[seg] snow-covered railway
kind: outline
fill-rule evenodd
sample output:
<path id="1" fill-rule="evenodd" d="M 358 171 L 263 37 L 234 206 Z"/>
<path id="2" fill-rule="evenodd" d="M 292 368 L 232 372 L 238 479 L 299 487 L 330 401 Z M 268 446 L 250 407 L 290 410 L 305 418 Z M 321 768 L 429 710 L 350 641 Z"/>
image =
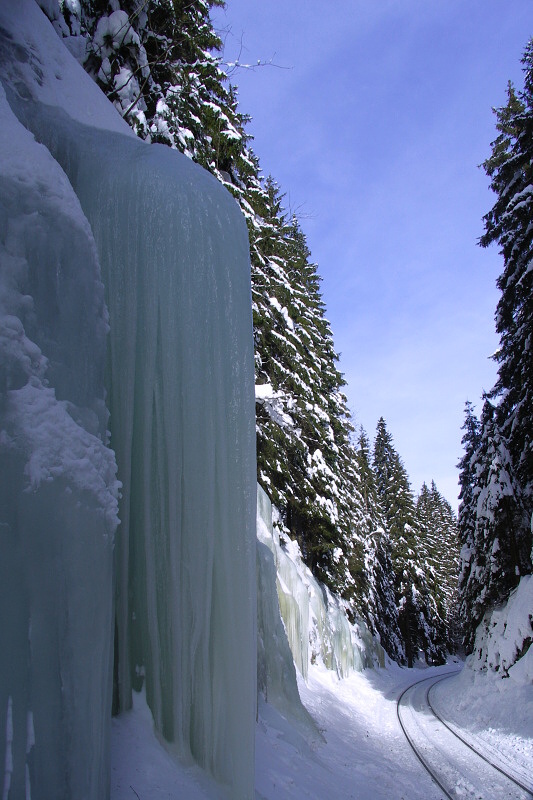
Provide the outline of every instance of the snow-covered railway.
<path id="1" fill-rule="evenodd" d="M 485 753 L 480 752 L 435 710 L 430 700 L 430 693 L 433 686 L 455 673 L 455 671 L 442 676 L 433 676 L 411 684 L 400 695 L 397 702 L 397 716 L 403 732 L 415 755 L 441 791 L 443 797 L 453 800 L 460 798 L 471 798 L 487 800 L 531 800 L 533 796 L 533 787 L 529 787 L 515 775 L 510 774 L 510 767 L 502 763 L 497 764 Z"/>

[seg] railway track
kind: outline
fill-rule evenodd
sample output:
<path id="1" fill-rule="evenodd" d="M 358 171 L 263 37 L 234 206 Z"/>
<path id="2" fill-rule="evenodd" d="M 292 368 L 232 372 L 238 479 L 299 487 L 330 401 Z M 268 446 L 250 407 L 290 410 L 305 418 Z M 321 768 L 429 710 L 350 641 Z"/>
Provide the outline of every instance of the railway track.
<path id="1" fill-rule="evenodd" d="M 481 752 L 438 713 L 431 703 L 430 692 L 436 684 L 457 672 L 456 671 L 414 682 L 402 692 L 397 701 L 397 716 L 403 732 L 416 757 L 441 791 L 443 798 L 455 800 L 533 800 L 533 785 L 528 786 L 525 781 L 512 774 L 501 762 L 497 764 L 485 753 Z"/>

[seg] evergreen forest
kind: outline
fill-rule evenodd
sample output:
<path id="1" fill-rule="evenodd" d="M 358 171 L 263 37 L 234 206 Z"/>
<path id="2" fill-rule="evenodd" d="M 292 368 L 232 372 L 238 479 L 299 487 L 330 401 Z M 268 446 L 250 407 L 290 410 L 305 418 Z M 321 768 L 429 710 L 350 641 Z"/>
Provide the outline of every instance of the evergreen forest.
<path id="1" fill-rule="evenodd" d="M 431 480 L 416 495 L 385 419 L 379 418 L 373 440 L 351 421 L 333 338 L 320 291 L 320 278 L 299 219 L 285 208 L 283 189 L 261 165 L 248 130 L 249 117 L 239 108 L 237 87 L 230 82 L 222 53 L 222 41 L 211 23 L 210 10 L 224 0 L 64 0 L 61 13 L 49 11 L 57 32 L 139 137 L 177 149 L 212 173 L 233 194 L 246 219 L 249 232 L 256 377 L 257 478 L 280 512 L 280 535 L 298 540 L 304 559 L 317 578 L 343 599 L 352 618 L 362 617 L 395 662 L 412 666 L 419 658 L 436 665 L 461 646 L 471 650 L 474 633 L 486 610 L 505 599 L 522 575 L 531 572 L 531 514 L 533 510 L 533 458 L 531 416 L 533 369 L 530 349 L 533 319 L 531 253 L 532 241 L 533 43 L 524 53 L 525 87 L 521 92 L 509 85 L 507 105 L 496 112 L 498 136 L 484 165 L 497 199 L 486 219 L 481 245 L 499 244 L 504 262 L 497 315 L 499 380 L 484 399 L 481 416 L 467 403 L 460 471 L 459 518 Z"/>

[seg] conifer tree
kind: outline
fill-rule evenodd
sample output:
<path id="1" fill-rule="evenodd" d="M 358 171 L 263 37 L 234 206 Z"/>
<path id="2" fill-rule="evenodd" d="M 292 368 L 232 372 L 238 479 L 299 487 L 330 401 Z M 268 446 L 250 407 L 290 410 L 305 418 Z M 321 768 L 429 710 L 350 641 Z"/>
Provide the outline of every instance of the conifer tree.
<path id="1" fill-rule="evenodd" d="M 416 508 L 419 549 L 429 590 L 435 602 L 439 619 L 443 624 L 437 623 L 439 633 L 449 650 L 456 649 L 456 636 L 458 556 L 459 551 L 457 521 L 451 506 L 438 490 L 433 480 L 430 488 L 424 483 L 417 499 Z"/>
<path id="2" fill-rule="evenodd" d="M 468 401 L 465 405 L 465 420 L 462 428 L 464 432 L 462 439 L 464 453 L 458 465 L 460 490 L 459 499 L 458 524 L 460 552 L 458 586 L 458 612 L 461 623 L 461 635 L 463 644 L 468 653 L 471 649 L 475 628 L 471 612 L 473 592 L 472 579 L 476 572 L 476 533 L 477 499 L 479 492 L 477 488 L 477 463 L 481 437 L 480 423 L 475 414 L 473 404 Z"/>
<path id="3" fill-rule="evenodd" d="M 375 477 L 371 462 L 370 445 L 365 431 L 361 428 L 358 441 L 357 458 L 357 471 L 359 476 L 364 515 L 365 567 L 368 582 L 367 595 L 367 610 L 366 617 L 372 631 L 378 634 L 382 645 L 391 658 L 402 665 L 406 661 L 404 645 L 399 627 L 398 610 L 395 603 L 394 576 L 392 561 L 392 547 L 377 489 Z"/>
<path id="4" fill-rule="evenodd" d="M 499 365 L 496 385 L 485 401 L 481 421 L 481 436 L 471 456 L 468 450 L 461 462 L 463 499 L 459 520 L 462 549 L 462 564 L 459 591 L 462 613 L 466 617 L 465 640 L 467 650 L 472 646 L 475 630 L 485 612 L 495 604 L 504 601 L 522 576 L 531 573 L 531 518 L 533 510 L 533 361 L 531 357 L 533 326 L 533 273 L 531 269 L 533 252 L 533 39 L 527 45 L 523 59 L 525 78 L 523 91 L 518 91 L 509 82 L 506 106 L 496 110 L 498 136 L 492 144 L 492 154 L 483 164 L 497 198 L 494 206 L 484 218 L 485 232 L 480 241 L 483 247 L 498 243 L 505 267 L 497 282 L 501 294 L 496 313 L 496 329 L 500 336 L 500 347 L 495 357 Z M 471 448 L 472 442 L 467 440 L 467 448 Z"/>
<path id="5" fill-rule="evenodd" d="M 499 365 L 498 379 L 491 396 L 498 398 L 497 420 L 501 433 L 507 440 L 517 479 L 522 487 L 530 514 L 533 509 L 533 363 L 530 350 L 533 333 L 533 272 L 531 268 L 533 252 L 533 40 L 529 41 L 522 60 L 525 74 L 524 91 L 517 92 L 509 83 L 507 105 L 496 110 L 498 136 L 492 145 L 492 155 L 484 162 L 484 168 L 491 180 L 491 187 L 497 196 L 494 206 L 484 218 L 485 232 L 480 241 L 484 247 L 497 242 L 504 262 L 504 269 L 497 282 L 501 295 L 496 312 L 496 329 L 500 336 L 500 347 L 495 357 Z"/>
<path id="6" fill-rule="evenodd" d="M 495 420 L 501 442 L 508 450 L 509 464 L 516 487 L 520 487 L 521 499 L 524 505 L 522 519 L 516 521 L 515 537 L 517 569 L 521 575 L 532 571 L 531 554 L 531 518 L 533 509 L 533 360 L 530 355 L 533 337 L 533 223 L 533 38 L 528 43 L 522 60 L 524 71 L 524 89 L 518 92 L 509 84 L 507 106 L 496 110 L 498 137 L 492 145 L 492 155 L 483 163 L 497 198 L 492 210 L 484 217 L 485 232 L 480 242 L 484 247 L 497 242 L 504 262 L 504 269 L 497 282 L 501 294 L 496 313 L 496 329 L 500 336 L 500 346 L 495 356 L 499 365 L 497 382 L 490 396 L 497 401 Z"/>
<path id="7" fill-rule="evenodd" d="M 392 560 L 395 577 L 395 594 L 399 617 L 399 625 L 403 639 L 408 666 L 412 666 L 421 652 L 428 663 L 443 663 L 445 656 L 445 647 L 442 622 L 434 599 L 431 594 L 421 562 L 417 539 L 418 535 L 414 497 L 411 491 L 406 470 L 393 445 L 392 435 L 388 432 L 384 418 L 378 421 L 374 450 L 374 467 L 378 492 L 384 509 L 385 517 L 392 544 Z"/>
<path id="8" fill-rule="evenodd" d="M 524 512 L 520 488 L 515 481 L 509 452 L 497 424 L 496 407 L 486 398 L 482 411 L 479 444 L 472 458 L 472 466 L 476 476 L 473 494 L 475 501 L 475 526 L 470 535 L 468 546 L 463 545 L 460 588 L 461 614 L 465 620 L 464 641 L 467 652 L 471 650 L 476 630 L 486 610 L 506 600 L 510 592 L 518 583 L 521 573 L 519 540 L 517 535 L 524 523 Z"/>

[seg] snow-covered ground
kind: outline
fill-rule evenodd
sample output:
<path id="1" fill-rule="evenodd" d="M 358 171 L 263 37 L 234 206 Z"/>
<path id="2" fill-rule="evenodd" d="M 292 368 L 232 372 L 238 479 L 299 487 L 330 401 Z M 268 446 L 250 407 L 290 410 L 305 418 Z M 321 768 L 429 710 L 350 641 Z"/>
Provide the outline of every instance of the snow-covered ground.
<path id="1" fill-rule="evenodd" d="M 397 715 L 397 701 L 405 688 L 425 678 L 449 674 L 431 690 L 431 701 L 436 711 L 491 760 L 502 760 L 523 783 L 529 785 L 533 771 L 533 689 L 530 653 L 527 649 L 533 603 L 533 578 L 525 577 L 504 607 L 493 610 L 479 629 L 475 652 L 461 672 L 462 663 L 453 661 L 441 667 L 405 669 L 387 660 L 386 669 L 376 665 L 361 672 L 353 671 L 340 680 L 338 670 L 328 669 L 316 643 L 320 638 L 317 615 L 309 614 L 307 637 L 315 646 L 305 659 L 293 641 L 298 663 L 305 662 L 306 680 L 297 672 L 300 698 L 316 724 L 315 732 L 289 715 L 288 705 L 260 702 L 256 730 L 256 800 L 345 800 L 439 800 L 444 796 L 415 757 L 401 729 Z M 149 711 L 142 697 L 136 696 L 134 711 L 113 720 L 111 800 L 167 800 L 184 797 L 188 800 L 226 800 L 227 795 L 195 766 L 173 759 L 155 737 Z M 290 548 L 283 550 L 273 532 L 266 501 L 259 492 L 258 533 L 273 548 L 279 576 L 283 571 L 285 589 L 307 609 L 305 587 L 312 588 L 312 578 Z M 482 797 L 468 781 L 459 780 L 456 794 L 477 800 Z M 300 630 L 304 628 L 285 619 L 286 626 Z M 465 747 L 457 740 L 457 755 Z M 287 707 L 287 717 L 276 710 Z M 272 644 L 263 631 L 261 639 Z M 514 664 L 519 652 L 524 656 Z"/>
<path id="2" fill-rule="evenodd" d="M 332 672 L 317 666 L 310 666 L 307 684 L 300 680 L 301 698 L 317 723 L 324 740 L 307 741 L 292 724 L 267 704 L 261 701 L 256 732 L 256 800 L 299 800 L 303 798 L 322 800 L 357 798 L 361 800 L 430 800 L 441 795 L 412 753 L 399 726 L 396 714 L 396 701 L 403 688 L 422 678 L 450 671 L 457 665 L 449 664 L 443 667 L 407 670 L 390 664 L 386 669 L 369 669 L 339 681 Z M 137 695 L 135 710 L 113 721 L 112 758 L 112 800 L 166 800 L 180 798 L 191 800 L 217 800 L 225 796 L 222 789 L 208 780 L 198 768 L 173 759 L 156 739 L 148 710 L 141 697 Z M 533 728 L 533 692 L 530 686 L 518 687 L 466 670 L 462 675 L 441 683 L 435 690 L 435 703 L 438 710 L 471 730 L 482 731 L 494 747 L 507 752 L 522 764 L 522 769 L 531 771 Z"/>
<path id="3" fill-rule="evenodd" d="M 464 669 L 461 674 L 436 686 L 432 693 L 432 702 L 437 712 L 463 730 L 466 738 L 491 759 L 500 758 L 510 765 L 515 765 L 514 771 L 533 782 L 533 684 L 518 684 L 510 679 L 503 679 L 491 673 L 481 674 L 470 669 Z"/>

